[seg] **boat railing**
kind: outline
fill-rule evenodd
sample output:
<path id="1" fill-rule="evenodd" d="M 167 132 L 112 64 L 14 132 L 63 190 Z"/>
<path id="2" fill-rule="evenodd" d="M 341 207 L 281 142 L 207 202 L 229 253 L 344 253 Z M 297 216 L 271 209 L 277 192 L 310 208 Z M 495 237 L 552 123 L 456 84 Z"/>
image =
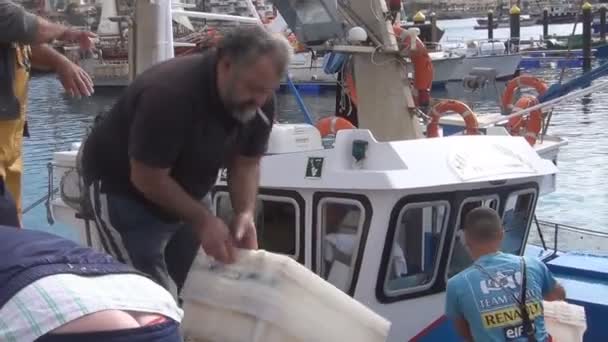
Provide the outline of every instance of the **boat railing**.
<path id="1" fill-rule="evenodd" d="M 251 0 L 245 0 L 245 3 L 250 12 L 253 17 L 240 16 L 234 15 L 223 14 L 206 12 L 198 11 L 191 11 L 179 8 L 180 6 L 183 7 L 188 4 L 177 3 L 173 3 L 171 10 L 172 15 L 179 15 L 186 16 L 192 18 L 196 18 L 210 20 L 232 21 L 242 23 L 256 24 L 262 22 L 261 18 L 255 6 Z"/>
<path id="2" fill-rule="evenodd" d="M 528 239 L 528 243 L 542 248 L 554 254 L 561 252 L 584 251 L 608 253 L 608 233 L 574 226 L 570 225 L 541 220 L 534 218 Z"/>
<path id="3" fill-rule="evenodd" d="M 601 81 L 603 82 L 598 82 L 585 88 L 573 91 L 553 99 L 533 106 L 528 108 L 517 111 L 508 115 L 501 116 L 487 122 L 485 123 L 488 125 L 492 125 L 504 123 L 515 117 L 522 116 L 529 116 L 533 112 L 539 110 L 548 111 L 563 102 L 580 98 L 598 91 L 601 89 L 608 87 L 608 81 Z"/>
<path id="4" fill-rule="evenodd" d="M 465 49 L 469 51 L 475 50 L 476 55 L 481 56 L 488 55 L 492 55 L 496 53 L 498 47 L 501 47 L 500 51 L 501 51 L 505 54 L 516 54 L 521 52 L 523 48 L 539 46 L 541 46 L 541 41 L 537 41 L 532 38 L 527 40 L 523 40 L 518 38 L 477 38 L 473 39 L 462 37 L 448 37 L 443 40 L 443 43 L 447 50 L 458 50 Z M 517 44 L 513 43 L 514 40 L 518 40 Z"/>

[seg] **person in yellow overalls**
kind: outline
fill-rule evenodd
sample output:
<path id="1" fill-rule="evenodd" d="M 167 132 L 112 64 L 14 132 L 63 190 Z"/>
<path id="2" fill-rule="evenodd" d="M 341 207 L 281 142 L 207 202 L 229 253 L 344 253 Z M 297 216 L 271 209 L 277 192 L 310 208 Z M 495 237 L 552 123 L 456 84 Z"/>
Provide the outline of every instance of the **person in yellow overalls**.
<path id="1" fill-rule="evenodd" d="M 49 46 L 46 43 L 56 40 L 79 42 L 82 48 L 87 49 L 91 48 L 91 39 L 96 36 L 89 32 L 74 30 L 64 26 L 49 22 L 42 18 L 28 12 L 22 7 L 9 0 L 0 0 L 0 225 L 15 225 L 14 215 L 9 212 L 16 207 L 20 222 L 21 206 L 22 142 L 26 121 L 26 110 L 30 65 L 34 65 L 43 69 L 55 71 L 67 92 L 73 96 L 89 96 L 93 91 L 93 82 L 86 72 Z"/>

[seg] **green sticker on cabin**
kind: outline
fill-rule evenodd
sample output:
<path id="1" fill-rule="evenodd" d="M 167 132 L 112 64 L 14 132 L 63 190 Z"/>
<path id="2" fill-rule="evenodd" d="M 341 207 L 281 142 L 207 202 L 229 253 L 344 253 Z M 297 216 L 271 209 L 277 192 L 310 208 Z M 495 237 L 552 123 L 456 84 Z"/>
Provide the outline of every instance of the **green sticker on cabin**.
<path id="1" fill-rule="evenodd" d="M 228 174 L 227 168 L 224 168 L 220 169 L 220 181 L 223 182 L 227 182 L 227 172 Z"/>
<path id="2" fill-rule="evenodd" d="M 324 158 L 318 157 L 309 157 L 308 160 L 306 169 L 306 173 L 305 177 L 307 178 L 311 178 L 316 179 L 321 178 L 324 160 Z"/>

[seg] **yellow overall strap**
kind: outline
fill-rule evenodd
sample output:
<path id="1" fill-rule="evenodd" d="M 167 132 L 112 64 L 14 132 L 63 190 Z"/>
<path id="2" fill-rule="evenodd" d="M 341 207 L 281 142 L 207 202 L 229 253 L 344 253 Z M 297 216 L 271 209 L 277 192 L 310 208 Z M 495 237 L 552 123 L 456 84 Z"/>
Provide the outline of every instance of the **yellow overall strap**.
<path id="1" fill-rule="evenodd" d="M 21 157 L 23 134 L 26 117 L 26 108 L 27 100 L 31 49 L 27 46 L 13 44 L 15 60 L 14 67 L 13 93 L 18 102 L 18 114 L 15 119 L 7 120 L 0 120 L 0 176 L 4 178 L 7 187 L 16 201 L 20 213 L 21 209 L 21 199 L 22 155 Z"/>

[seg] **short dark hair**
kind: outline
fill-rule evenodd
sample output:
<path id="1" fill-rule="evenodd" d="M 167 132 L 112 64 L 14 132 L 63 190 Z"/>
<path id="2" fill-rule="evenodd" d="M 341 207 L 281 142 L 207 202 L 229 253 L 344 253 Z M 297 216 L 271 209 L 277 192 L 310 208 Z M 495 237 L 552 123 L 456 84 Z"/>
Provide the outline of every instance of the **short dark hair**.
<path id="1" fill-rule="evenodd" d="M 501 219 L 498 214 L 494 209 L 485 207 L 479 207 L 472 210 L 466 215 L 465 220 L 464 229 L 468 237 L 470 237 L 474 240 L 483 242 L 490 241 L 494 241 L 500 238 L 500 234 L 503 229 Z"/>
<path id="2" fill-rule="evenodd" d="M 279 74 L 284 74 L 292 56 L 292 48 L 287 39 L 282 34 L 272 34 L 260 25 L 242 25 L 235 28 L 226 33 L 217 46 L 217 53 L 219 58 L 225 57 L 240 65 L 247 65 L 252 63 L 258 58 L 263 55 L 268 55 L 273 57 Z"/>

